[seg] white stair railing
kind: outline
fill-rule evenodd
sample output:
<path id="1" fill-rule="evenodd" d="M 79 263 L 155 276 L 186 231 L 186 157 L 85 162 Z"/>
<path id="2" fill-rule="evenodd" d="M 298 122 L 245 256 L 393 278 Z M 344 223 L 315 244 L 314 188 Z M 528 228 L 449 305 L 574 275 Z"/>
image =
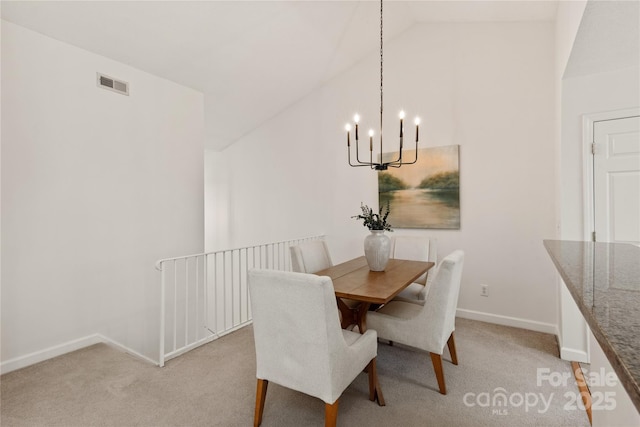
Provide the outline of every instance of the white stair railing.
<path id="1" fill-rule="evenodd" d="M 264 268 L 291 271 L 290 247 L 306 241 L 321 239 L 325 236 L 314 236 L 305 238 L 259 245 L 163 259 L 156 262 L 156 268 L 161 274 L 159 361 L 161 367 L 168 360 L 249 324 L 252 318 L 249 301 L 249 293 L 247 283 L 247 271 L 251 268 Z"/>

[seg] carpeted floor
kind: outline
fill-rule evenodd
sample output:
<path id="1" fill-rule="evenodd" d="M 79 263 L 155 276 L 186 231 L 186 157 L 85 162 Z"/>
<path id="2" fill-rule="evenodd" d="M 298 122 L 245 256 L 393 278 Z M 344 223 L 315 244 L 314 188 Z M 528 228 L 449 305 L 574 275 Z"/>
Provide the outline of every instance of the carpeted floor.
<path id="1" fill-rule="evenodd" d="M 0 423 L 2 427 L 25 426 L 252 426 L 255 400 L 255 359 L 252 328 L 247 327 L 168 362 L 164 368 L 158 368 L 101 343 L 0 377 Z M 556 340 L 550 335 L 458 318 L 456 332 L 459 366 L 452 365 L 446 351 L 444 366 L 448 395 L 440 395 L 429 356 L 400 346 L 379 345 L 378 364 L 379 378 L 387 405 L 383 408 L 368 400 L 367 374 L 361 374 L 340 398 L 338 425 L 373 426 L 589 426 L 587 415 L 574 404 L 578 391 L 572 376 L 565 385 L 552 386 L 545 375 L 571 373 L 570 363 L 558 359 Z M 264 413 L 262 426 L 322 426 L 324 418 L 324 402 L 270 383 Z"/>

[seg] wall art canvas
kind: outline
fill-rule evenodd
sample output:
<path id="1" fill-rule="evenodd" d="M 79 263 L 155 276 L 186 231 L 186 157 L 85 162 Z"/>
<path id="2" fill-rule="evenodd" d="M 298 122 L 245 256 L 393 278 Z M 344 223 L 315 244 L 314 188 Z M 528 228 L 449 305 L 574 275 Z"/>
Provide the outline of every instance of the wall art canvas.
<path id="1" fill-rule="evenodd" d="M 386 206 L 387 201 L 390 205 L 390 214 L 387 221 L 395 228 L 458 229 L 460 229 L 459 145 L 447 146 L 419 149 L 417 163 L 410 165 L 405 165 L 399 168 L 390 168 L 386 171 L 379 172 L 378 178 L 380 206 Z M 415 150 L 403 151 L 403 159 L 411 160 L 415 158 Z M 397 156 L 397 153 L 390 154 L 385 153 L 384 158 Z"/>

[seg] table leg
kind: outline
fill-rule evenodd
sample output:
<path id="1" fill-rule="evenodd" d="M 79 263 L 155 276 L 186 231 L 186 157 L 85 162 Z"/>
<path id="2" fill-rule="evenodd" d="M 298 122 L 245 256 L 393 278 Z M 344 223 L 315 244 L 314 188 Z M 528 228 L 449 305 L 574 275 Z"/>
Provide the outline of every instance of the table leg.
<path id="1" fill-rule="evenodd" d="M 339 298 L 336 298 L 339 310 L 341 314 L 341 327 L 344 329 L 351 325 L 357 325 L 360 333 L 363 334 L 366 330 L 366 315 L 372 304 L 368 302 L 361 302 L 358 306 L 351 308 Z"/>
<path id="2" fill-rule="evenodd" d="M 357 319 L 357 323 L 360 334 L 364 334 L 366 330 L 366 315 L 372 303 L 366 302 L 362 302 L 357 308 L 357 314 L 356 312 Z"/>
<path id="3" fill-rule="evenodd" d="M 341 314 L 341 327 L 344 329 L 353 324 L 358 324 L 357 319 L 357 314 L 354 309 L 351 308 L 339 298 L 336 298 L 337 302 L 338 308 Z"/>

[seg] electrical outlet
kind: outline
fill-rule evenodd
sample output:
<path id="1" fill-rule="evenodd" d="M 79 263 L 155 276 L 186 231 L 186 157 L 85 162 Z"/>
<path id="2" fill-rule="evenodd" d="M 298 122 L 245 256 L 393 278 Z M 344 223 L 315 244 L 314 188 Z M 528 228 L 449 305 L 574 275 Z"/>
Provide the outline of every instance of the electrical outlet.
<path id="1" fill-rule="evenodd" d="M 481 291 L 480 295 L 486 297 L 490 296 L 489 295 L 489 291 L 488 290 L 489 286 L 485 284 L 482 284 L 481 287 Z"/>

